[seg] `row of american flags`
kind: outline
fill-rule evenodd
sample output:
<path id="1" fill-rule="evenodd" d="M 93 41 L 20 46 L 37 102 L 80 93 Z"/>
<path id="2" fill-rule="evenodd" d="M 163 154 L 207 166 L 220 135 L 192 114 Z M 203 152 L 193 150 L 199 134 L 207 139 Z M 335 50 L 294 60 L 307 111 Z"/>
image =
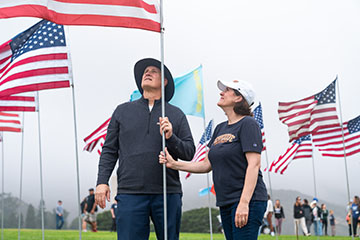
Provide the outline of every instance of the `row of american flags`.
<path id="1" fill-rule="evenodd" d="M 90 25 L 128 27 L 160 32 L 159 7 L 156 3 L 152 4 L 140 0 L 130 1 L 123 0 L 119 1 L 109 0 L 101 2 L 93 0 L 83 2 L 70 0 L 66 1 L 50 0 L 20 0 L 16 1 L 4 1 L 0 3 L 0 18 L 5 18 L 25 16 L 45 18 L 38 23 L 14 37 L 0 46 L 0 111 L 28 111 L 33 112 L 38 110 L 37 97 L 37 91 L 58 88 L 70 87 L 72 83 L 71 64 L 63 25 Z M 360 151 L 359 142 L 359 117 L 340 123 L 337 113 L 336 104 L 336 79 L 321 92 L 297 101 L 287 102 L 280 102 L 278 108 L 279 120 L 288 127 L 290 146 L 281 156 L 270 164 L 265 170 L 282 174 L 293 160 L 312 158 L 314 146 L 318 149 L 324 157 L 341 157 L 354 155 Z M 110 119 L 108 119 L 84 140 L 86 144 L 84 150 L 92 152 L 95 148 L 100 154 L 102 145 L 106 137 L 106 131 Z M 21 123 L 17 114 L 7 113 L 2 112 L 0 131 L 21 131 Z M 211 121 L 205 131 L 198 145 L 193 161 L 202 161 L 208 151 L 207 143 L 211 137 L 213 122 Z M 254 110 L 254 116 L 261 128 L 264 146 L 263 151 L 267 151 L 261 103 Z M 198 102 L 193 106 L 204 106 Z"/>

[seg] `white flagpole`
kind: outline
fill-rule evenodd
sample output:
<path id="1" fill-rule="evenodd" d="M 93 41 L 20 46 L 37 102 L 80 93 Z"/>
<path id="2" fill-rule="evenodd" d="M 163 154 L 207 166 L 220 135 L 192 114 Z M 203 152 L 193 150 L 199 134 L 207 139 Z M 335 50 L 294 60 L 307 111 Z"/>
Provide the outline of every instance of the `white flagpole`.
<path id="1" fill-rule="evenodd" d="M 339 104 L 339 108 L 340 114 L 339 113 L 340 118 L 342 134 L 343 143 L 344 159 L 345 170 L 346 176 L 347 192 L 347 196 L 348 196 L 347 200 L 350 199 L 350 189 L 348 175 L 347 159 L 346 155 L 346 151 L 344 133 L 342 116 L 342 112 L 340 96 L 340 92 L 338 80 L 338 77 L 336 77 L 337 88 Z M 353 226 L 352 216 L 351 218 L 350 216 L 351 222 L 352 239 L 354 239 Z"/>
<path id="2" fill-rule="evenodd" d="M 212 221 L 211 205 L 210 198 L 210 191 L 208 194 L 208 201 L 209 217 L 209 225 L 210 235 L 210 239 L 213 240 L 213 236 Z M 205 174 L 207 175 L 207 189 L 209 189 L 210 188 L 210 184 L 209 173 Z M 206 128 L 205 113 L 204 115 L 203 121 L 204 127 L 204 134 L 206 130 Z M 204 113 L 205 111 L 204 107 L 203 105 Z"/>
<path id="3" fill-rule="evenodd" d="M 165 96 L 164 75 L 164 38 L 163 17 L 163 2 L 164 1 L 160 0 L 160 25 L 161 27 L 160 32 L 161 64 L 161 91 L 162 93 L 161 98 L 161 102 L 162 118 L 166 117 L 165 116 Z M 164 206 L 163 204 L 164 214 L 164 240 L 168 240 L 167 221 L 167 193 L 166 168 L 166 164 L 163 164 L 163 198 Z M 162 137 L 162 149 L 165 154 L 165 135 L 163 132 Z"/>
<path id="4" fill-rule="evenodd" d="M 40 204 L 41 216 L 41 220 L 42 236 L 42 240 L 44 240 L 44 208 L 43 203 L 44 205 L 43 188 L 43 181 L 42 164 L 42 160 L 41 141 L 41 130 L 40 125 L 41 127 L 40 120 L 40 105 L 39 94 L 38 97 L 38 126 L 39 144 L 39 154 L 40 172 L 40 180 L 41 198 Z"/>
<path id="5" fill-rule="evenodd" d="M 161 98 L 161 102 L 162 118 L 166 117 L 165 116 L 165 101 L 164 70 L 164 38 L 163 17 L 163 0 L 160 0 L 160 38 L 161 60 L 161 94 L 162 92 Z M 164 240 L 168 240 L 167 219 L 167 193 L 166 168 L 166 164 L 163 164 L 163 198 L 164 206 L 163 204 L 164 214 Z M 163 132 L 162 137 L 162 150 L 165 154 L 165 135 Z"/>
<path id="6" fill-rule="evenodd" d="M 4 238 L 4 206 L 4 132 L 2 132 L 2 208 L 1 225 L 1 239 L 3 240 Z"/>
<path id="7" fill-rule="evenodd" d="M 312 161 L 313 173 L 314 189 L 314 194 L 316 195 L 314 195 L 317 199 L 317 189 L 315 170 L 315 166 L 314 155 L 313 157 L 314 153 L 314 149 L 313 147 L 312 134 L 311 136 L 312 152 Z"/>
<path id="8" fill-rule="evenodd" d="M 73 64 L 69 64 L 69 71 L 71 78 L 71 83 L 73 106 L 74 127 L 74 139 L 75 143 L 76 163 L 77 184 L 77 185 L 78 215 L 79 235 L 79 239 L 81 240 L 82 238 L 82 223 L 81 219 L 80 192 L 80 183 L 79 162 L 78 143 L 77 128 L 76 107 L 75 97 L 74 82 L 72 69 L 72 65 Z M 67 25 L 64 29 L 66 32 L 65 36 L 66 38 L 66 46 L 67 44 L 69 50 L 68 53 L 68 58 L 70 63 L 71 63 L 71 56 L 70 52 L 69 39 L 68 34 L 69 36 L 69 29 Z"/>
<path id="9" fill-rule="evenodd" d="M 21 236 L 20 237 L 21 223 L 21 210 L 22 192 L 22 187 L 23 169 L 23 164 L 24 140 L 24 120 L 25 112 L 23 112 L 22 121 L 22 133 L 21 150 L 21 156 L 20 173 L 20 185 L 19 202 L 19 207 L 18 218 L 19 216 L 18 223 L 18 239 L 20 240 Z"/>

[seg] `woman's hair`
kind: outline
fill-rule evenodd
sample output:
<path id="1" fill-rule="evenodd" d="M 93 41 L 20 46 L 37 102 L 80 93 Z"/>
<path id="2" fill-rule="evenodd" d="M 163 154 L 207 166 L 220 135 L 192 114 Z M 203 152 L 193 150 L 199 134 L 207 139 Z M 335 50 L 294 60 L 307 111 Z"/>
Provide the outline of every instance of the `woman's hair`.
<path id="1" fill-rule="evenodd" d="M 233 109 L 236 114 L 246 116 L 253 116 L 253 114 L 249 105 L 245 98 L 244 98 L 239 91 L 235 90 L 234 91 L 236 96 L 242 96 L 242 99 L 240 102 L 236 102 L 234 107 Z"/>
<path id="2" fill-rule="evenodd" d="M 309 200 L 305 199 L 303 200 L 306 205 L 308 205 L 308 201 Z"/>
<path id="3" fill-rule="evenodd" d="M 356 205 L 360 205 L 360 200 L 358 196 L 354 196 L 354 202 Z"/>

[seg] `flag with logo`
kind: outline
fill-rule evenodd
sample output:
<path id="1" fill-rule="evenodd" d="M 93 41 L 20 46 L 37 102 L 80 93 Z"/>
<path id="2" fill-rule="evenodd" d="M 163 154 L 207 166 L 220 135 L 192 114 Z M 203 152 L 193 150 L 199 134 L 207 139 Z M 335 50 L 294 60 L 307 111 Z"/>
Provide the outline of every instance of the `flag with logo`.
<path id="1" fill-rule="evenodd" d="M 204 160 L 207 154 L 209 149 L 207 145 L 210 140 L 212 136 L 212 134 L 213 120 L 210 120 L 210 121 L 205 129 L 205 131 L 202 136 L 196 148 L 196 150 L 193 159 L 190 161 L 195 162 L 199 162 Z M 186 178 L 190 177 L 191 173 L 187 173 Z"/>
<path id="2" fill-rule="evenodd" d="M 13 95 L 4 97 L 0 97 L 0 111 L 14 111 L 29 112 L 33 112 L 38 111 L 38 103 L 37 92 L 29 92 L 25 93 L 17 94 Z"/>
<path id="3" fill-rule="evenodd" d="M 311 137 L 312 136 L 309 135 L 301 137 L 300 138 L 292 142 L 290 146 L 283 155 L 282 155 L 276 160 L 272 162 L 268 170 L 269 171 L 271 172 L 283 174 L 284 172 L 288 167 L 294 160 L 305 159 L 312 159 L 312 148 Z"/>
<path id="4" fill-rule="evenodd" d="M 264 125 L 263 123 L 262 108 L 261 103 L 259 103 L 259 105 L 255 108 L 253 112 L 255 120 L 256 120 L 260 127 L 262 135 L 263 149 L 263 151 L 266 150 L 265 139 Z"/>
<path id="5" fill-rule="evenodd" d="M 92 152 L 96 147 L 98 148 L 97 152 L 98 152 L 100 156 L 102 149 L 102 147 L 106 137 L 107 131 L 108 126 L 111 119 L 110 117 L 108 120 L 107 120 L 102 124 L 94 131 L 88 136 L 85 139 L 84 137 L 85 146 L 83 150 L 85 151 Z"/>
<path id="6" fill-rule="evenodd" d="M 19 114 L 10 113 L 0 112 L 0 132 L 21 132 L 22 130 L 22 125 L 20 119 Z"/>
<path id="7" fill-rule="evenodd" d="M 278 112 L 280 121 L 288 126 L 288 131 L 290 139 L 290 142 L 300 137 L 308 135 L 324 127 L 333 127 L 339 124 L 336 108 L 336 90 L 335 86 L 337 78 L 329 86 L 319 93 L 307 98 L 292 102 L 279 102 Z"/>
<path id="8" fill-rule="evenodd" d="M 205 118 L 204 107 L 203 87 L 202 66 L 201 66 L 185 75 L 180 77 L 174 78 L 175 91 L 174 95 L 169 103 L 170 103 L 178 107 L 183 111 L 185 115 L 190 115 Z M 137 89 L 130 95 L 130 102 L 141 98 L 141 94 Z"/>
<path id="9" fill-rule="evenodd" d="M 36 17 L 49 20 L 58 24 L 69 25 L 90 25 L 105 26 L 122 27 L 143 29 L 153 31 L 160 32 L 160 17 L 158 1 L 154 0 L 104 0 L 102 1 L 96 0 L 24 0 L 4 0 L 0 2 L 0 18 L 23 17 Z"/>
<path id="10" fill-rule="evenodd" d="M 25 31 L 19 34 L 12 39 L 0 46 L 0 97 L 8 96 L 19 93 L 43 90 L 48 89 L 70 87 L 71 75 L 69 72 L 69 67 L 71 64 L 68 58 L 68 49 L 66 45 L 64 27 L 46 20 L 42 20 Z"/>
<path id="11" fill-rule="evenodd" d="M 351 120 L 343 123 L 343 130 L 340 125 L 333 127 L 320 129 L 320 130 L 313 134 L 313 141 L 314 145 L 318 148 L 323 157 L 344 157 L 344 149 L 346 156 L 351 156 L 355 154 L 360 152 L 360 116 L 359 116 Z M 344 142 L 343 139 L 343 133 L 344 131 Z"/>

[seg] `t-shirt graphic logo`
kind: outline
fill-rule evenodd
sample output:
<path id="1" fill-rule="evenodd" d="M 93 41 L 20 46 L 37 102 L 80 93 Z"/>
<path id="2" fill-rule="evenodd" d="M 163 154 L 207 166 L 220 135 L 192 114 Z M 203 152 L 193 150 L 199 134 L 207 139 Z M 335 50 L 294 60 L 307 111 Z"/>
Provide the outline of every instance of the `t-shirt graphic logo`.
<path id="1" fill-rule="evenodd" d="M 213 144 L 213 146 L 214 146 L 220 143 L 231 142 L 232 142 L 235 137 L 234 135 L 230 134 L 225 134 L 218 136 L 215 140 Z"/>

